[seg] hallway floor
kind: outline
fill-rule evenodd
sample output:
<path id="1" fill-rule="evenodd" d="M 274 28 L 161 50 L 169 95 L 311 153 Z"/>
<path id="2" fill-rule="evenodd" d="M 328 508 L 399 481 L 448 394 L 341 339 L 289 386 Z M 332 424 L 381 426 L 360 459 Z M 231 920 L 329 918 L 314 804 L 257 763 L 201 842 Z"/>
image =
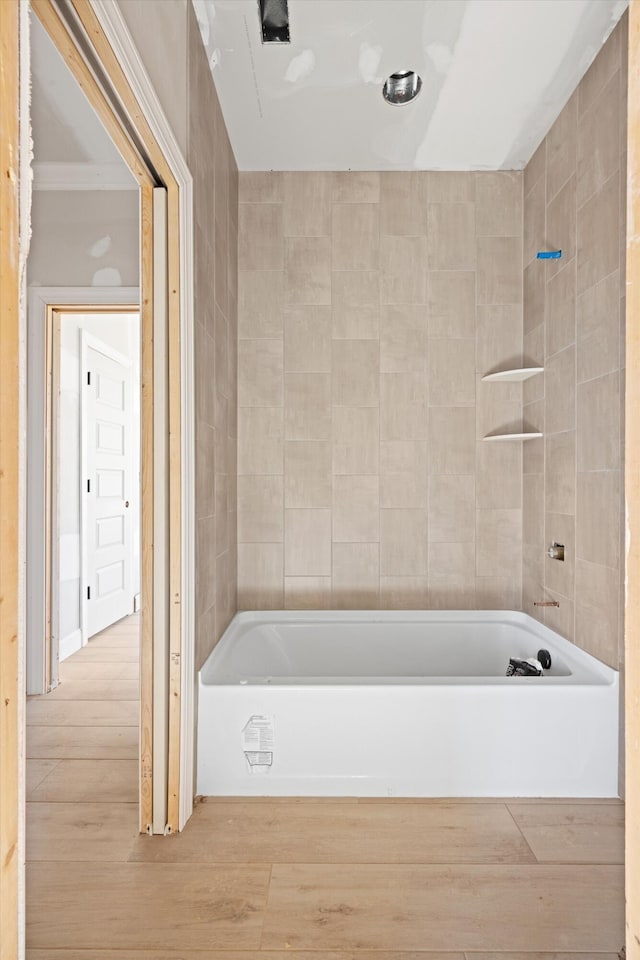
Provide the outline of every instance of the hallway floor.
<path id="1" fill-rule="evenodd" d="M 60 667 L 62 685 L 48 697 L 30 698 L 27 709 L 27 960 L 281 960 L 515 960 L 587 960 L 614 960 L 624 941 L 623 884 L 623 805 L 616 801 L 205 800 L 198 805 L 185 833 L 165 839 L 137 835 L 138 665 L 138 618 L 134 616 L 101 633 Z"/>

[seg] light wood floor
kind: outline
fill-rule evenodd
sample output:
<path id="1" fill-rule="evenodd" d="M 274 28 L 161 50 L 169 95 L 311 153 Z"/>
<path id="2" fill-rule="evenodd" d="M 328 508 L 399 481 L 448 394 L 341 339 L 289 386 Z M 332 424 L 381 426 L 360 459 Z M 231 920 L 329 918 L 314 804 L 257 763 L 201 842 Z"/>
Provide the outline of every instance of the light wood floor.
<path id="1" fill-rule="evenodd" d="M 199 804 L 185 833 L 164 839 L 137 835 L 137 672 L 138 626 L 135 616 L 110 628 L 61 666 L 62 685 L 49 696 L 28 702 L 27 885 L 27 960 L 330 960 L 563 960 L 615 960 L 624 939 L 623 894 L 623 806 L 613 801 L 418 801 L 208 800 Z"/>

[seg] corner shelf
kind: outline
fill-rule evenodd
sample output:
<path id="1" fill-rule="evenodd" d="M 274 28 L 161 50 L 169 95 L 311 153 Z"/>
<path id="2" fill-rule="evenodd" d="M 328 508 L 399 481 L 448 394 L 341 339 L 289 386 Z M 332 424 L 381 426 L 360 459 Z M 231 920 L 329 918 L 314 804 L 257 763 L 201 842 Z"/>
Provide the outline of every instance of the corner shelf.
<path id="1" fill-rule="evenodd" d="M 523 441 L 540 438 L 544 435 L 540 432 L 521 432 L 519 433 L 491 434 L 484 437 L 483 440 L 489 442 L 519 441 Z"/>
<path id="2" fill-rule="evenodd" d="M 535 367 L 527 367 L 511 369 L 489 374 L 482 377 L 482 381 L 489 382 L 519 382 L 524 381 L 534 376 L 544 372 L 544 367 L 537 366 Z"/>

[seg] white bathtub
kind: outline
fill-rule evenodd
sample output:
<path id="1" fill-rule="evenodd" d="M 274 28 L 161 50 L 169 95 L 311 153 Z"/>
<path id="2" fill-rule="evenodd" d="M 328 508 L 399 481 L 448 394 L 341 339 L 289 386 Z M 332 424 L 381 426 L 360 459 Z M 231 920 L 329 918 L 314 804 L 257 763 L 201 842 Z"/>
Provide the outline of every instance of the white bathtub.
<path id="1" fill-rule="evenodd" d="M 618 674 L 524 613 L 503 611 L 279 612 L 238 613 L 201 670 L 199 680 L 197 789 L 201 795 L 464 797 L 468 796 L 613 797 L 618 794 Z M 509 656 L 533 657 L 541 647 L 550 650 L 553 666 L 542 678 L 505 677 Z"/>

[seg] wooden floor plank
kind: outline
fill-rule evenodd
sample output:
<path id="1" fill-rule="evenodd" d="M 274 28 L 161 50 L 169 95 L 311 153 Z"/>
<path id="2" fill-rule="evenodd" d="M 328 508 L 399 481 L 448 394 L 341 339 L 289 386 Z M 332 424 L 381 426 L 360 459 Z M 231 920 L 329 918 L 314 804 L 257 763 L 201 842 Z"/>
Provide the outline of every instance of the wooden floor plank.
<path id="1" fill-rule="evenodd" d="M 126 861 L 138 833 L 138 812 L 137 803 L 85 803 L 75 801 L 67 803 L 28 802 L 26 806 L 26 856 L 29 861 L 43 860 L 48 861 L 70 860 L 77 861 Z"/>
<path id="2" fill-rule="evenodd" d="M 30 795 L 39 785 L 53 770 L 59 762 L 59 759 L 53 758 L 47 759 L 32 759 L 26 761 L 25 780 L 25 793 L 27 800 Z"/>
<path id="3" fill-rule="evenodd" d="M 126 951 L 121 960 L 129 956 L 128 950 L 143 948 L 158 956 L 158 951 L 183 950 L 186 944 L 192 950 L 237 949 L 258 949 L 269 877 L 269 866 L 247 866 L 180 864 L 59 863 L 31 863 L 27 865 L 27 902 L 38 907 L 27 912 L 26 938 L 28 949 L 63 949 L 67 958 L 71 949 L 109 949 Z"/>
<path id="4" fill-rule="evenodd" d="M 469 952 L 467 951 L 465 955 L 466 960 L 620 960 L 619 953 L 560 953 L 556 952 L 550 953 L 544 953 L 538 952 L 530 953 L 506 952 L 495 953 Z"/>
<path id="5" fill-rule="evenodd" d="M 71 726 L 87 725 L 94 726 L 105 726 L 109 725 L 120 726 L 132 725 L 139 726 L 139 708 L 137 702 L 128 700 L 120 701 L 97 701 L 93 700 L 81 701 L 66 701 L 58 699 L 31 699 L 27 704 L 27 724 Z"/>
<path id="6" fill-rule="evenodd" d="M 542 862 L 587 863 L 615 863 L 620 864 L 624 862 L 624 810 L 623 806 L 570 804 L 540 806 L 534 803 L 509 806 L 513 815 L 538 860 Z"/>
<path id="7" fill-rule="evenodd" d="M 64 960 L 284 960 L 282 951 L 257 950 L 215 950 L 197 951 L 182 948 L 178 951 L 156 950 L 127 950 L 125 958 L 120 950 L 70 950 L 58 951 L 49 949 L 45 951 L 36 949 L 27 951 L 26 960 L 62 960 L 64 952 Z M 417 952 L 357 951 L 323 951 L 319 952 L 315 951 L 286 951 L 286 960 L 466 960 L 463 953 L 421 951 Z M 583 955 L 567 955 L 565 960 L 585 960 Z M 594 955 L 586 960 L 609 960 L 601 954 Z M 563 960 L 562 955 L 557 955 L 559 960 Z"/>
<path id="8" fill-rule="evenodd" d="M 77 661 L 65 661 L 60 667 L 60 677 L 61 683 L 82 681 L 119 680 L 123 679 L 132 680 L 139 680 L 139 663 L 131 661 L 114 661 L 108 662 L 88 661 Z"/>
<path id="9" fill-rule="evenodd" d="M 139 700 L 139 681 L 123 679 L 117 680 L 69 680 L 63 681 L 52 691 L 48 695 L 28 697 L 28 703 L 34 702 L 64 700 L 84 701 L 101 700 Z"/>
<path id="10" fill-rule="evenodd" d="M 93 647 L 89 645 L 81 649 L 65 662 L 94 662 L 98 663 L 119 662 L 139 662 L 139 650 L 135 647 L 113 647 L 105 645 Z"/>
<path id="11" fill-rule="evenodd" d="M 397 806 L 391 801 L 383 805 L 325 804 L 273 804 L 267 799 L 260 805 L 237 802 L 199 805 L 183 833 L 170 838 L 141 838 L 131 854 L 135 859 L 159 862 L 163 861 L 278 862 L 402 863 L 467 862 L 500 862 L 521 863 L 534 862 L 534 857 L 504 804 L 470 806 L 437 804 L 418 806 Z"/>
<path id="12" fill-rule="evenodd" d="M 34 725 L 26 728 L 26 754 L 28 758 L 53 759 L 136 759 L 138 755 L 138 728 L 132 725 L 119 727 L 115 726 L 96 727 L 80 726 L 42 726 Z"/>
<path id="13" fill-rule="evenodd" d="M 425 865 L 273 865 L 262 945 L 272 949 L 369 949 L 479 951 L 557 951 L 616 952 L 624 940 L 623 869 L 617 866 L 582 866 L 579 871 L 570 866 L 528 865 Z"/>
<path id="14" fill-rule="evenodd" d="M 39 785 L 31 791 L 28 799 L 32 801 L 65 802 L 112 802 L 135 803 L 138 799 L 138 785 L 137 780 L 138 760 L 81 760 L 63 759 Z"/>

